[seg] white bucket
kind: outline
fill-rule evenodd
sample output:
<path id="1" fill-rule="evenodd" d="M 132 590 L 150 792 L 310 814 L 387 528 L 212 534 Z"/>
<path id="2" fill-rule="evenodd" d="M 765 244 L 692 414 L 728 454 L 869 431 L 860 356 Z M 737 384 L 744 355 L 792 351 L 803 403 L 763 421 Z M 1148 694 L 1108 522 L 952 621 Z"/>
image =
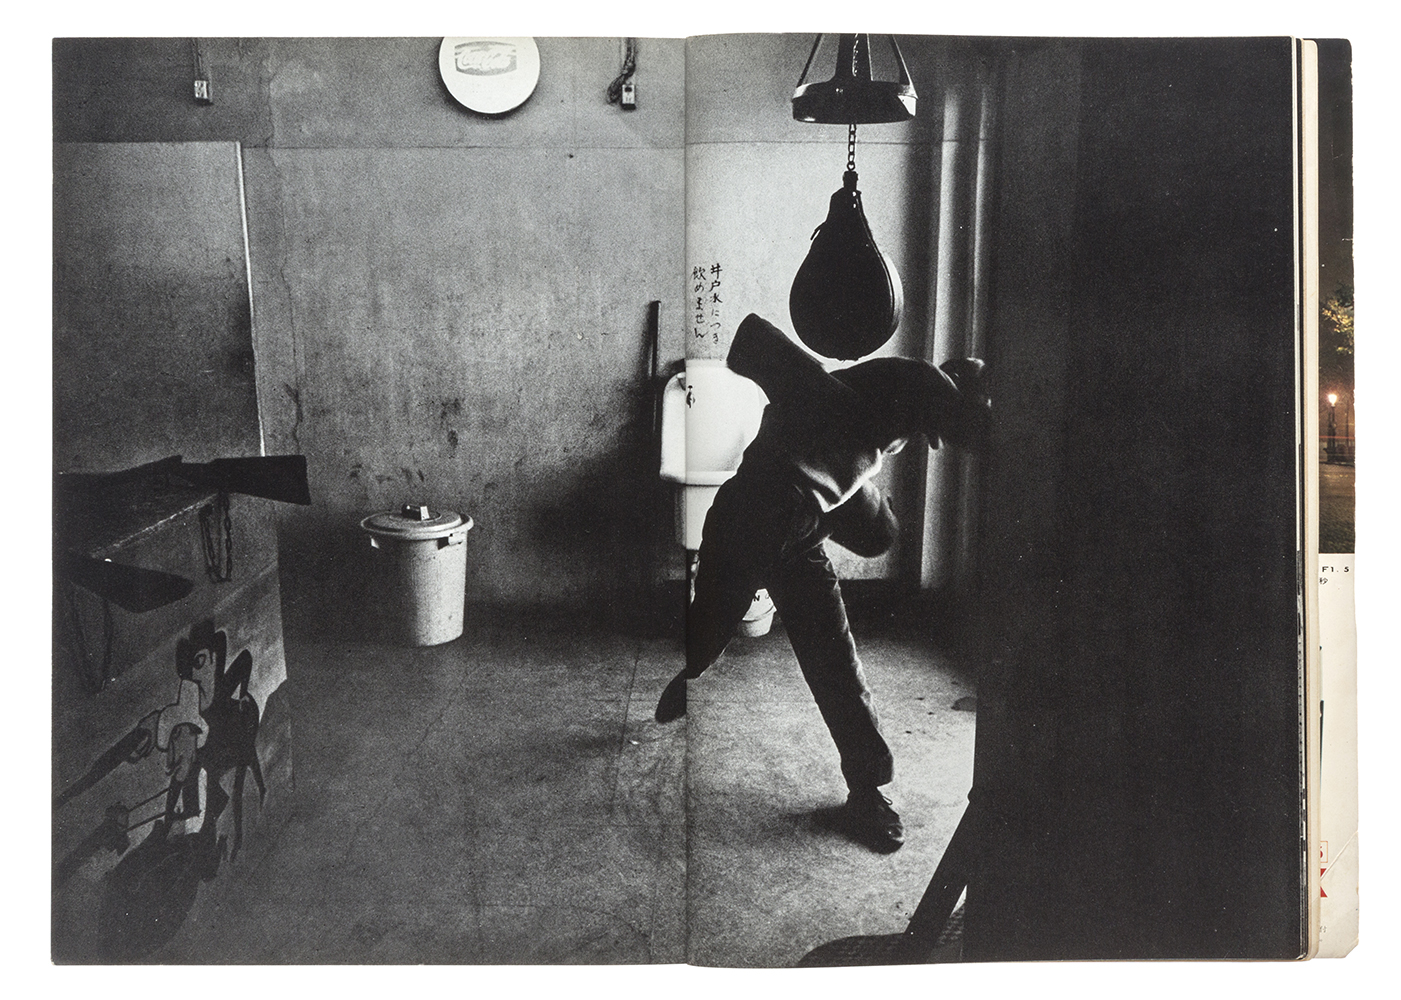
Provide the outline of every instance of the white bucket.
<path id="1" fill-rule="evenodd" d="M 434 513 L 424 506 L 406 506 L 398 512 L 383 512 L 369 516 L 360 522 L 377 554 L 376 563 L 378 575 L 372 593 L 390 637 L 414 646 L 431 646 L 457 639 L 464 631 L 464 620 L 467 532 L 474 526 L 471 518 L 449 511 Z"/>
<path id="2" fill-rule="evenodd" d="M 756 637 L 766 635 L 771 629 L 775 611 L 774 604 L 766 589 L 761 589 L 756 592 L 754 600 L 738 626 L 736 634 L 747 637 Z"/>

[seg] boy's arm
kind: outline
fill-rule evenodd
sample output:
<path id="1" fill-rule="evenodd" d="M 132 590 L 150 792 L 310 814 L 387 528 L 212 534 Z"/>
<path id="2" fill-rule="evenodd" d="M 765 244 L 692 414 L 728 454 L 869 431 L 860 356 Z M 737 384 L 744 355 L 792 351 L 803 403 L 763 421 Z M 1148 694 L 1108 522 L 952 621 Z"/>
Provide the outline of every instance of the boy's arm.
<path id="1" fill-rule="evenodd" d="M 874 484 L 868 481 L 847 501 L 823 516 L 823 523 L 831 539 L 861 557 L 874 558 L 890 550 L 898 535 L 899 525 L 888 500 Z"/>
<path id="2" fill-rule="evenodd" d="M 865 430 L 876 438 L 890 439 L 923 434 L 932 448 L 945 434 L 960 403 L 960 393 L 954 382 L 947 374 L 926 361 L 899 357 L 886 357 L 869 360 L 832 374 L 867 401 Z"/>
<path id="3" fill-rule="evenodd" d="M 889 357 L 872 359 L 832 373 L 769 322 L 751 313 L 738 327 L 726 361 L 732 370 L 755 381 L 775 404 L 809 427 L 845 431 L 883 447 L 895 438 L 923 433 L 932 448 L 942 439 L 963 447 L 975 444 L 986 421 L 989 404 L 983 386 L 983 363 L 976 359 L 953 360 L 939 367 L 920 359 Z"/>
<path id="4" fill-rule="evenodd" d="M 853 420 L 863 407 L 860 394 L 826 371 L 818 361 L 799 347 L 775 326 L 752 313 L 740 324 L 732 341 L 727 360 L 730 369 L 756 382 L 772 402 L 791 412 L 804 415 L 814 422 Z"/>
<path id="5" fill-rule="evenodd" d="M 870 403 L 865 410 L 865 432 L 879 439 L 923 433 L 932 448 L 940 441 L 964 448 L 977 448 L 986 432 L 991 404 L 986 393 L 983 362 L 978 359 L 953 359 L 937 367 L 924 360 L 892 357 L 872 359 L 833 374 Z"/>

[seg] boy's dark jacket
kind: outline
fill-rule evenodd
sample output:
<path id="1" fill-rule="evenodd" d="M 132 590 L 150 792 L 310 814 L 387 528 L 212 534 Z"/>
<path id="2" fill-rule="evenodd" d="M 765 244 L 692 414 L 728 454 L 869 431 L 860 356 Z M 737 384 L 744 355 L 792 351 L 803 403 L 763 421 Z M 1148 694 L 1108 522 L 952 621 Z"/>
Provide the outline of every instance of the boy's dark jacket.
<path id="1" fill-rule="evenodd" d="M 853 437 L 865 444 L 880 448 L 895 440 L 923 433 L 932 448 L 957 425 L 960 395 L 957 385 L 945 372 L 924 360 L 893 357 L 872 359 L 832 373 L 769 322 L 751 313 L 738 327 L 726 361 L 732 370 L 756 382 L 775 406 L 786 413 L 789 427 L 808 427 L 817 436 L 837 435 Z"/>

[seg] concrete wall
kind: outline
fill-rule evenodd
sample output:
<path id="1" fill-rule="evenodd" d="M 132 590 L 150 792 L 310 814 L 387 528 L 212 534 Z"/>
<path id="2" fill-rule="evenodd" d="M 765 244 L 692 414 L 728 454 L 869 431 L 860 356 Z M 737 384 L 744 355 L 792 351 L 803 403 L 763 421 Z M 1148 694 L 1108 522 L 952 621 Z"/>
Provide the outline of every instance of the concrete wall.
<path id="1" fill-rule="evenodd" d="M 788 327 L 787 292 L 845 168 L 845 128 L 795 122 L 788 104 L 813 36 L 752 34 L 693 40 L 641 40 L 637 76 L 639 109 L 625 114 L 602 98 L 622 59 L 618 39 L 539 39 L 542 67 L 538 89 L 524 106 L 503 117 L 481 117 L 456 105 L 437 78 L 437 39 L 210 39 L 197 42 L 215 102 L 199 106 L 190 95 L 197 46 L 188 39 L 62 40 L 55 43 L 55 138 L 62 142 L 165 142 L 230 138 L 243 144 L 259 407 L 267 450 L 307 454 L 316 506 L 282 515 L 287 589 L 321 614 L 363 565 L 357 518 L 412 499 L 465 511 L 477 520 L 469 545 L 469 600 L 577 603 L 600 595 L 615 598 L 678 571 L 667 494 L 656 482 L 648 358 L 648 302 L 661 301 L 661 368 L 684 356 L 723 356 L 735 325 L 751 310 Z M 968 74 L 970 48 L 947 38 L 904 39 L 905 55 L 922 97 L 916 121 L 860 129 L 857 168 L 872 229 L 904 279 L 905 311 L 900 330 L 882 353 L 923 354 L 931 326 L 942 145 L 967 137 L 944 134 L 943 93 L 949 81 Z M 834 552 L 846 577 L 918 577 L 926 456 L 915 449 L 899 457 L 882 478 L 905 528 L 900 549 L 876 561 Z M 717 337 L 692 336 L 685 278 L 694 264 L 723 268 Z M 883 35 L 874 51 L 877 77 L 892 75 Z M 822 51 L 809 75 L 830 76 L 835 52 Z"/>
<path id="2" fill-rule="evenodd" d="M 657 482 L 649 373 L 649 302 L 661 300 L 660 358 L 663 368 L 683 354 L 678 289 L 683 241 L 683 44 L 644 39 L 638 48 L 638 110 L 626 113 L 605 102 L 605 90 L 622 63 L 619 39 L 542 39 L 540 84 L 525 106 L 503 117 L 485 118 L 455 104 L 437 76 L 438 39 L 204 40 L 199 43 L 215 102 L 203 107 L 189 98 L 195 54 L 188 39 L 55 42 L 55 138 L 62 142 L 236 140 L 243 143 L 259 401 L 267 451 L 307 454 L 315 506 L 283 512 L 282 536 L 289 594 L 310 617 L 325 617 L 350 598 L 345 582 L 360 577 L 366 547 L 355 526 L 360 516 L 412 500 L 465 511 L 478 522 L 469 542 L 468 600 L 581 603 L 596 598 L 631 600 L 640 586 L 675 566 L 666 496 Z"/>

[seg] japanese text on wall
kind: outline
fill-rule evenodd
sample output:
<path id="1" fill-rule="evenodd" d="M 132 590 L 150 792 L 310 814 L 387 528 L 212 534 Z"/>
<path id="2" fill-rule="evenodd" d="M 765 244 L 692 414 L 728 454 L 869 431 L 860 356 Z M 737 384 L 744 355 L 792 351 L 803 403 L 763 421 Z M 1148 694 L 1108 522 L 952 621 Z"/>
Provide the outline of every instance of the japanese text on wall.
<path id="1" fill-rule="evenodd" d="M 720 263 L 716 262 L 712 264 L 698 264 L 693 266 L 691 274 L 692 328 L 693 337 L 699 341 L 709 340 L 719 345 L 722 326 L 720 306 L 724 303 L 719 294 L 722 270 Z"/>

